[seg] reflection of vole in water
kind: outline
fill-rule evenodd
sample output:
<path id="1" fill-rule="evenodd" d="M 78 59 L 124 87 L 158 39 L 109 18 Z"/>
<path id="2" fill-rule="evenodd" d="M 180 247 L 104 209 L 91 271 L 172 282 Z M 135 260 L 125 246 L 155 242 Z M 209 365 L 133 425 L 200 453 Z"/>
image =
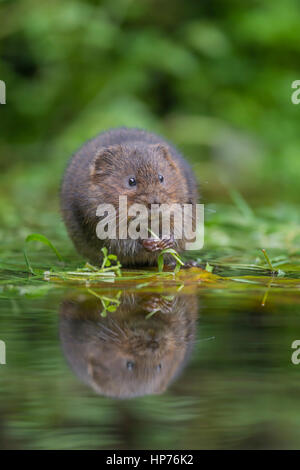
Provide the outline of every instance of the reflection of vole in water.
<path id="1" fill-rule="evenodd" d="M 115 312 L 109 313 L 104 318 L 100 315 L 102 308 L 99 300 L 94 297 L 84 295 L 77 298 L 66 299 L 62 304 L 60 311 L 60 337 L 64 353 L 73 370 L 83 381 L 91 386 L 97 393 L 118 398 L 123 398 L 163 392 L 184 366 L 190 354 L 195 338 L 197 311 L 197 296 L 176 295 L 172 300 L 165 300 L 161 297 L 153 296 L 122 295 L 121 303 Z M 149 313 L 157 309 L 161 309 L 150 317 Z"/>
<path id="2" fill-rule="evenodd" d="M 173 247 L 182 252 L 185 246 L 185 240 L 175 234 L 171 222 L 171 231 L 166 239 L 160 234 L 162 240 L 134 240 L 129 238 L 117 240 L 100 240 L 96 234 L 96 228 L 100 218 L 96 216 L 97 207 L 101 204 L 112 204 L 117 211 L 117 228 L 119 223 L 118 215 L 119 196 L 127 196 L 128 209 L 135 203 L 142 204 L 149 209 L 152 204 L 179 204 L 181 208 L 185 204 L 192 204 L 194 208 L 197 201 L 197 189 L 195 179 L 188 164 L 174 147 L 157 135 L 137 129 L 120 128 L 108 131 L 85 143 L 72 158 L 65 172 L 61 193 L 61 204 L 63 216 L 70 236 L 79 252 L 94 264 L 100 264 L 101 249 L 105 244 L 111 253 L 116 253 L 123 266 L 156 265 L 159 251 L 165 248 Z"/>

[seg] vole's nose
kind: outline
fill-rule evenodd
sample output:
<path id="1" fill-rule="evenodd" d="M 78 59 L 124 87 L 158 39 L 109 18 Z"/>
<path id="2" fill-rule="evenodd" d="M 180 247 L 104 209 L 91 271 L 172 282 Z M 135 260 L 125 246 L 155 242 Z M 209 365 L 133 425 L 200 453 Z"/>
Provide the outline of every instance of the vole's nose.
<path id="1" fill-rule="evenodd" d="M 148 339 L 153 340 L 153 339 L 155 336 L 155 330 L 153 329 L 148 329 L 146 333 Z"/>
<path id="2" fill-rule="evenodd" d="M 147 347 L 153 351 L 157 349 L 159 347 L 159 343 L 157 341 L 153 340 L 151 341 L 148 343 L 147 342 Z"/>
<path id="3" fill-rule="evenodd" d="M 154 204 L 160 204 L 159 198 L 155 196 L 153 197 L 149 197 L 148 202 L 148 209 L 151 209 L 151 205 Z"/>
<path id="4" fill-rule="evenodd" d="M 148 329 L 146 333 L 147 341 L 146 346 L 147 344 L 147 348 L 152 350 L 152 351 L 156 350 L 159 346 L 158 340 L 157 342 L 155 339 L 155 334 L 156 336 L 155 330 L 151 329 Z"/>

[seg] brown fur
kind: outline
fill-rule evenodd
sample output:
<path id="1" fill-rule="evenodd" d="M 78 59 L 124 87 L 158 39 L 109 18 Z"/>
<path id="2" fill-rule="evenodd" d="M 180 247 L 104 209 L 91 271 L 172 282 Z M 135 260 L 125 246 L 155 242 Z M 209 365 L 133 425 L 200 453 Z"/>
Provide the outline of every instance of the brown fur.
<path id="1" fill-rule="evenodd" d="M 198 312 L 196 296 L 176 295 L 171 301 L 151 294 L 147 296 L 126 294 L 121 295 L 121 304 L 115 312 L 109 313 L 104 319 L 100 315 L 102 308 L 99 300 L 92 296 L 84 296 L 67 299 L 62 303 L 60 314 L 60 334 L 63 350 L 71 366 L 76 374 L 99 394 L 120 398 L 125 398 L 156 393 L 162 393 L 184 367 L 190 355 L 195 338 L 196 322 Z M 147 314 L 157 308 L 161 309 L 150 318 L 146 318 Z M 132 363 L 132 369 L 128 371 L 127 362 Z"/>
<path id="2" fill-rule="evenodd" d="M 100 203 L 111 203 L 117 208 L 119 200 L 119 195 L 126 195 L 128 199 L 128 207 L 136 202 L 147 206 L 151 204 L 176 203 L 182 204 L 187 203 L 197 204 L 197 189 L 195 179 L 189 166 L 174 147 L 157 135 L 135 129 L 120 128 L 105 132 L 86 143 L 72 158 L 66 170 L 63 180 L 61 192 L 61 205 L 63 217 L 70 236 L 79 252 L 94 264 L 99 264 L 101 255 L 101 248 L 106 245 L 110 252 L 117 254 L 119 259 L 123 265 L 128 266 L 151 265 L 156 264 L 158 253 L 148 253 L 137 240 L 99 240 L 96 235 L 96 227 L 99 219 L 96 215 L 96 209 Z M 128 186 L 127 182 L 130 177 L 136 177 L 137 185 L 133 188 Z M 180 252 L 183 248 L 183 242 L 179 240 L 175 248 Z M 159 173 L 164 176 L 164 183 L 160 182 L 158 178 Z"/>

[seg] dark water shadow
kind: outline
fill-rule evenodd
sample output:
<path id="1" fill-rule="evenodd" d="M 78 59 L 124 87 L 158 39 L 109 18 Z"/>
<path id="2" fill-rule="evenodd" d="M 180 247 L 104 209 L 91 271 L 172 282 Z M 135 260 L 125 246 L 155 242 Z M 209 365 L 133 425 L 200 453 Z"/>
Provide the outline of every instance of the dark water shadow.
<path id="1" fill-rule="evenodd" d="M 76 375 L 99 394 L 116 398 L 125 398 L 162 393 L 176 379 L 187 363 L 195 342 L 198 307 L 197 297 L 192 295 L 176 295 L 168 297 L 156 294 L 122 294 L 115 312 L 106 312 L 103 316 L 103 306 L 100 299 L 88 294 L 84 294 L 65 298 L 60 307 L 60 338 L 65 357 Z"/>

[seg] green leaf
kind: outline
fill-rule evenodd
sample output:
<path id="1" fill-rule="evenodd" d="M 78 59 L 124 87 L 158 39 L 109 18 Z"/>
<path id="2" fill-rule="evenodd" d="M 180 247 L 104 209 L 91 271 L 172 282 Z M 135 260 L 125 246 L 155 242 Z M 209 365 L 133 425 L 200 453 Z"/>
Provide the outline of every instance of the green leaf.
<path id="1" fill-rule="evenodd" d="M 35 273 L 32 268 L 30 264 L 29 260 L 26 253 L 26 251 L 24 248 L 23 252 L 26 264 L 28 270 L 31 274 L 35 275 Z"/>
<path id="2" fill-rule="evenodd" d="M 106 256 L 107 258 L 107 254 L 108 252 L 106 247 L 103 247 L 101 250 L 105 258 Z"/>
<path id="3" fill-rule="evenodd" d="M 117 308 L 117 306 L 116 305 L 112 305 L 107 307 L 107 311 L 111 312 L 115 312 Z"/>
<path id="4" fill-rule="evenodd" d="M 206 263 L 206 265 L 205 269 L 207 272 L 212 273 L 213 271 L 213 266 L 209 265 L 209 263 Z"/>
<path id="5" fill-rule="evenodd" d="M 159 272 L 162 272 L 163 271 L 164 263 L 163 255 L 166 254 L 171 254 L 174 258 L 176 261 L 176 265 L 174 269 L 174 273 L 177 273 L 180 269 L 180 267 L 184 265 L 184 263 L 177 252 L 174 249 L 170 248 L 168 249 L 162 250 L 158 258 L 158 268 Z"/>
<path id="6" fill-rule="evenodd" d="M 161 253 L 158 257 L 158 268 L 159 272 L 162 272 L 163 270 L 164 265 L 163 254 Z"/>
<path id="7" fill-rule="evenodd" d="M 48 239 L 48 238 L 41 234 L 35 233 L 28 235 L 26 239 L 25 240 L 26 243 L 33 241 L 37 241 L 42 243 L 50 248 L 55 254 L 59 260 L 59 261 L 63 262 L 63 258 L 62 257 L 58 251 L 54 246 Z"/>
<path id="8" fill-rule="evenodd" d="M 177 262 L 175 268 L 174 269 L 174 273 L 178 273 L 180 271 L 180 267 L 181 267 L 180 263 Z"/>
<path id="9" fill-rule="evenodd" d="M 42 243 L 50 248 L 55 254 L 59 260 L 60 262 L 64 262 L 62 257 L 58 251 L 50 241 L 44 235 L 36 233 L 35 233 L 28 235 L 25 240 L 26 244 L 32 241 L 37 241 Z M 31 274 L 35 275 L 35 273 L 32 267 L 31 267 L 27 254 L 25 246 L 23 250 L 26 265 L 28 270 Z"/>

